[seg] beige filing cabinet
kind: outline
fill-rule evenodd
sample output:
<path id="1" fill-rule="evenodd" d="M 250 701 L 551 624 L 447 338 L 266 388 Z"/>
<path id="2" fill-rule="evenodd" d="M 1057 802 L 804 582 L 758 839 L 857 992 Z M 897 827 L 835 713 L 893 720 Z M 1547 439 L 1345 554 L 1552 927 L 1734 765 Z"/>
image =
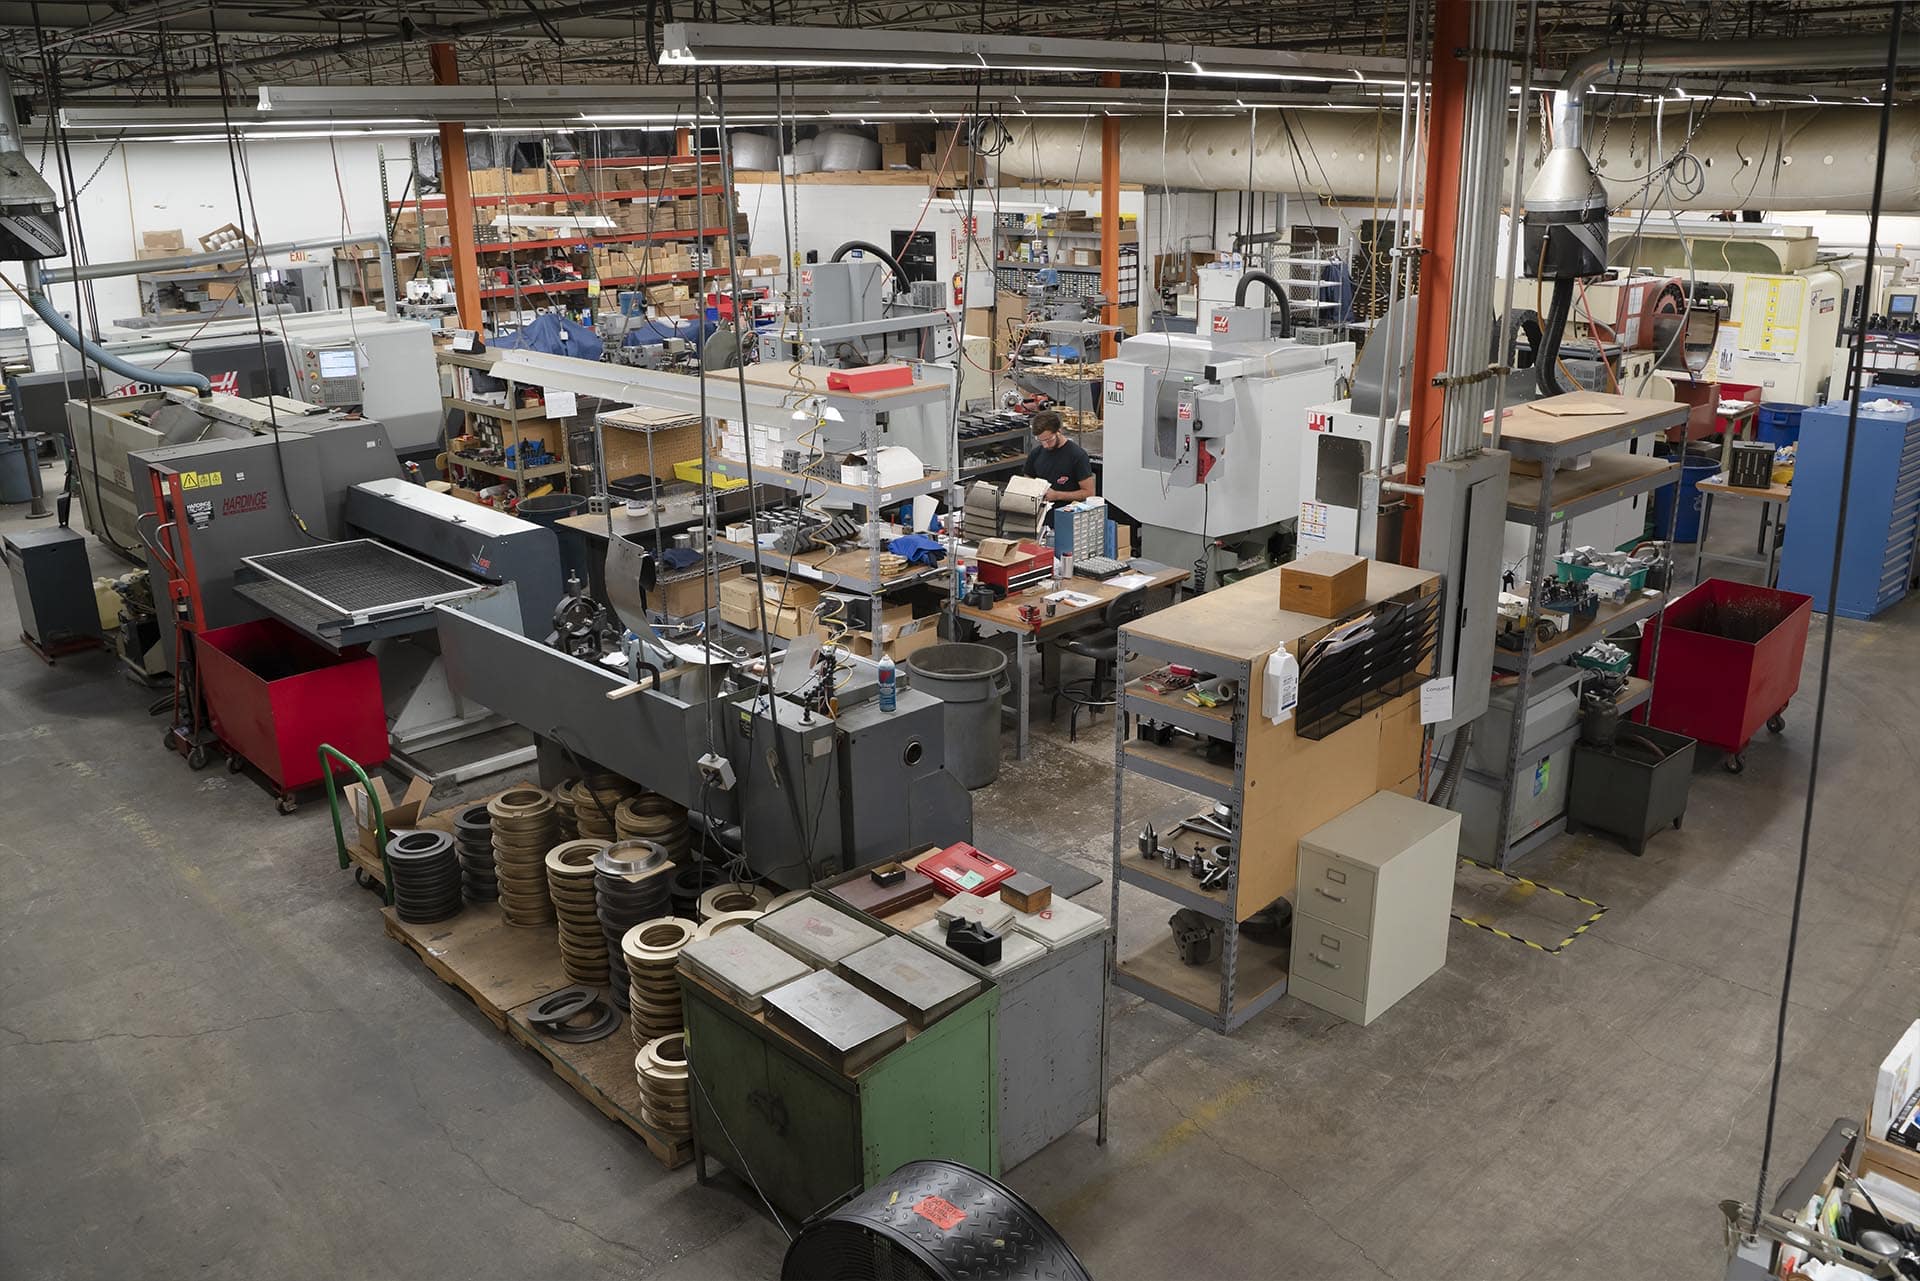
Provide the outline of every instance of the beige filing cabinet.
<path id="1" fill-rule="evenodd" d="M 1368 1024 L 1445 964 L 1461 815 L 1384 790 L 1302 837 L 1300 846 L 1288 994 L 1352 1022 Z"/>

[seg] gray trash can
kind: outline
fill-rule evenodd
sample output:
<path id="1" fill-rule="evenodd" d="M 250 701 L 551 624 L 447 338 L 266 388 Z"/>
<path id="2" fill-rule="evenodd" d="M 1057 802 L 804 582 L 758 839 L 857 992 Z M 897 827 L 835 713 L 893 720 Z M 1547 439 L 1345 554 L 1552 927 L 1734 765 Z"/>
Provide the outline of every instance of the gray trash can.
<path id="1" fill-rule="evenodd" d="M 943 702 L 946 769 L 971 790 L 993 783 L 999 770 L 1002 699 L 1010 687 L 1005 654 L 991 646 L 968 643 L 938 643 L 908 655 L 907 662 L 913 685 Z"/>

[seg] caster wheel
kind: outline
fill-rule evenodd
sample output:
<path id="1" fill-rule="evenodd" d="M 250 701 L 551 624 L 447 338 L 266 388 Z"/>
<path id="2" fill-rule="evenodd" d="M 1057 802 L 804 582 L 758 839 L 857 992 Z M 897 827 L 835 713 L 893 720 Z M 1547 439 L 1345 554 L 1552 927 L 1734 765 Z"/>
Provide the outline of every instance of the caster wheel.
<path id="1" fill-rule="evenodd" d="M 209 762 L 208 754 L 204 746 L 195 745 L 187 752 L 187 762 L 192 769 L 197 770 L 203 769 Z"/>
<path id="2" fill-rule="evenodd" d="M 1672 827 L 1675 831 L 1681 829 L 1684 815 L 1681 817 L 1676 817 L 1672 822 Z"/>
<path id="3" fill-rule="evenodd" d="M 355 867 L 354 872 L 354 878 L 357 885 L 364 889 L 377 893 L 381 890 L 380 883 L 363 868 Z"/>
<path id="4" fill-rule="evenodd" d="M 163 748 L 170 751 L 178 750 L 173 729 L 169 729 L 163 733 L 162 744 Z"/>
<path id="5" fill-rule="evenodd" d="M 245 768 L 245 759 L 235 754 L 231 754 L 227 756 L 226 765 L 228 772 L 232 774 L 240 774 Z"/>
<path id="6" fill-rule="evenodd" d="M 279 812 L 284 815 L 290 815 L 296 811 L 298 804 L 297 799 L 292 796 L 283 796 L 277 799 L 276 805 Z"/>
<path id="7" fill-rule="evenodd" d="M 1728 755 L 1724 765 L 1727 772 L 1738 775 L 1744 772 L 1745 765 L 1743 753 L 1736 753 Z"/>
<path id="8" fill-rule="evenodd" d="M 1783 733 L 1786 725 L 1783 715 L 1777 713 L 1767 718 L 1766 727 L 1771 733 L 1778 734 Z"/>

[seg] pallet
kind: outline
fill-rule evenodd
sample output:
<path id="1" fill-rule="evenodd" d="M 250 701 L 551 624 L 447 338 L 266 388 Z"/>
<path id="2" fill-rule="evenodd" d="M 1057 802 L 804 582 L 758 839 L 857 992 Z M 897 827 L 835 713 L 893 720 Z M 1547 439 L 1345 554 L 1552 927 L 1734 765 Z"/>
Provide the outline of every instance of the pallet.
<path id="1" fill-rule="evenodd" d="M 536 1001 L 573 983 L 565 974 L 554 927 L 526 929 L 507 926 L 494 904 L 470 905 L 449 920 L 428 924 L 403 923 L 393 908 L 382 909 L 385 932 L 414 951 L 438 978 L 466 994 L 492 1024 L 544 1058 L 556 1073 L 598 1110 L 635 1133 L 667 1169 L 679 1168 L 691 1159 L 691 1138 L 664 1133 L 640 1119 L 640 1090 L 634 1066 L 635 1049 L 625 1024 L 600 1041 L 580 1044 L 552 1041 L 527 1022 L 527 1012 Z"/>
<path id="2" fill-rule="evenodd" d="M 526 1020 L 531 1003 L 508 1012 L 508 1034 L 544 1058 L 556 1073 L 604 1115 L 622 1124 L 640 1138 L 667 1169 L 676 1169 L 692 1160 L 691 1136 L 673 1136 L 646 1123 L 640 1116 L 641 1094 L 634 1062 L 636 1053 L 624 1016 L 620 1027 L 611 1035 L 595 1042 L 573 1043 L 552 1040 Z"/>
<path id="3" fill-rule="evenodd" d="M 564 970 L 554 928 L 517 928 L 507 925 L 494 904 L 470 905 L 448 920 L 427 924 L 403 923 L 392 906 L 382 910 L 385 933 L 411 948 L 437 977 L 465 993 L 497 1028 L 508 1031 L 508 1011 L 571 984 Z"/>

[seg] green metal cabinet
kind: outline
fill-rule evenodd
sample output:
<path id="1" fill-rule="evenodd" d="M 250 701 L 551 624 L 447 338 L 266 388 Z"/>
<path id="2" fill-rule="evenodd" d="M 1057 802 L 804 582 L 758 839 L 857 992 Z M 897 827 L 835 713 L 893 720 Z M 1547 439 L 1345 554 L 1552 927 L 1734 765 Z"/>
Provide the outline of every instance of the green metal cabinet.
<path id="1" fill-rule="evenodd" d="M 709 1155 L 757 1186 L 781 1213 L 801 1221 L 856 1193 L 910 1160 L 938 1157 L 959 1161 L 991 1174 L 999 1174 L 997 1054 L 994 1039 L 999 990 L 990 984 L 980 995 L 849 1078 L 759 1018 L 739 1009 L 706 985 L 682 973 L 680 980 L 690 1066 L 696 1081 L 691 1092 L 696 1173 L 704 1183 Z"/>

